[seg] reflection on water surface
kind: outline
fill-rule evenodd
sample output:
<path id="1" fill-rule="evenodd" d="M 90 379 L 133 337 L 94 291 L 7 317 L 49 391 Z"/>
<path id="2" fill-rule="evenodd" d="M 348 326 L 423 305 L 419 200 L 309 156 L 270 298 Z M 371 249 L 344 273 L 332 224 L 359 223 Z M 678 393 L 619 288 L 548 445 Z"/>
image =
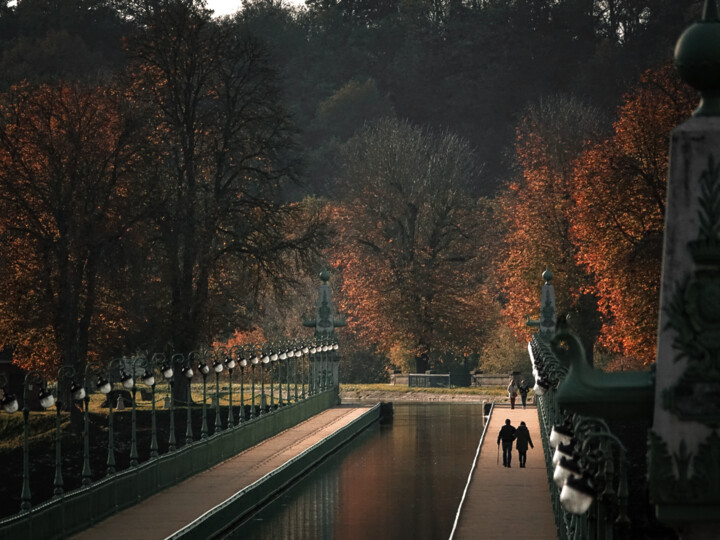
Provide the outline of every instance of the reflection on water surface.
<path id="1" fill-rule="evenodd" d="M 431 540 L 448 538 L 482 430 L 482 404 L 446 404 L 408 403 L 394 405 L 394 420 L 390 424 L 372 426 L 228 535 L 227 538 L 249 540 Z"/>

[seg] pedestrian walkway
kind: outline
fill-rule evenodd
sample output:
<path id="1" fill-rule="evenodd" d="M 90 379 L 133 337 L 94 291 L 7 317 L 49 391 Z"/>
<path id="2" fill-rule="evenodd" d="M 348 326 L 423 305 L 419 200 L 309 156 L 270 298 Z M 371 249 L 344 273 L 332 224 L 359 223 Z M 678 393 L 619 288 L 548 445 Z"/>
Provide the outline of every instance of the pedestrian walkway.
<path id="1" fill-rule="evenodd" d="M 354 407 L 338 407 L 327 410 L 242 452 L 236 456 L 171 488 L 158 493 L 139 503 L 100 522 L 72 538 L 79 540 L 126 540 L 129 536 L 149 540 L 166 538 L 208 511 L 222 503 L 243 489 L 366 413 L 371 407 L 358 406 Z"/>
<path id="2" fill-rule="evenodd" d="M 557 531 L 554 520 L 539 428 L 537 411 L 534 405 L 524 409 L 520 408 L 510 409 L 509 405 L 496 404 L 493 411 L 481 449 L 460 513 L 457 525 L 452 540 L 482 539 L 487 540 L 515 538 L 526 540 L 553 540 L 557 538 Z M 498 434 L 506 419 L 510 419 L 513 426 L 518 427 L 523 420 L 528 427 L 535 449 L 528 449 L 526 468 L 519 467 L 517 450 L 513 447 L 512 468 L 503 467 L 502 458 L 497 446 Z"/>

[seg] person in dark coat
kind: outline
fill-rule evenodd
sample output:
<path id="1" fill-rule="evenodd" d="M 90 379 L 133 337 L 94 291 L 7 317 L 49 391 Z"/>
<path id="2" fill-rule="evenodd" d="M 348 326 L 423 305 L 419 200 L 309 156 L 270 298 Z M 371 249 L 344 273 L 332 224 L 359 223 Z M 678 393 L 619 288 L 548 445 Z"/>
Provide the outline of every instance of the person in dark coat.
<path id="1" fill-rule="evenodd" d="M 516 436 L 516 428 L 511 425 L 510 419 L 506 419 L 505 424 L 501 429 L 498 435 L 497 443 L 498 447 L 502 441 L 503 457 L 503 467 L 511 467 L 512 444 Z"/>
<path id="2" fill-rule="evenodd" d="M 529 431 L 524 421 L 523 420 L 515 431 L 516 447 L 518 451 L 520 467 L 525 469 L 526 459 L 526 454 L 528 447 L 534 448 L 533 442 L 532 442 Z"/>
<path id="3" fill-rule="evenodd" d="M 518 387 L 518 392 L 520 396 L 523 409 L 527 408 L 526 407 L 527 396 L 529 391 L 529 386 L 527 385 L 523 379 Z"/>

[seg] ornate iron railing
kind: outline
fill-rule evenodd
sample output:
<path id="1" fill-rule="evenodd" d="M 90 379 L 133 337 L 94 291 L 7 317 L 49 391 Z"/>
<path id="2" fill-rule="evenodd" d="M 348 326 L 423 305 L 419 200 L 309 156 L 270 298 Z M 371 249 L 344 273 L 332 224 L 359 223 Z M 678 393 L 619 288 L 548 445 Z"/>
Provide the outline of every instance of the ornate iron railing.
<path id="1" fill-rule="evenodd" d="M 551 498 L 559 540 L 610 540 L 627 532 L 630 523 L 627 515 L 628 489 L 625 449 L 622 443 L 613 435 L 605 422 L 600 419 L 569 413 L 558 405 L 556 395 L 558 384 L 563 381 L 567 373 L 567 367 L 558 359 L 549 342 L 543 336 L 535 335 L 529 343 L 528 350 L 537 384 L 535 388 L 541 435 L 547 470 Z"/>
<path id="2" fill-rule="evenodd" d="M 336 403 L 338 388 L 335 373 L 339 343 L 333 339 L 314 339 L 171 355 L 141 355 L 113 360 L 105 367 L 88 366 L 80 378 L 74 369 L 65 367 L 60 370 L 53 395 L 52 387 L 38 371 L 28 372 L 24 379 L 21 399 L 12 394 L 6 378 L 0 374 L 1 404 L 8 416 L 22 409 L 23 424 L 22 483 L 19 514 L 0 520 L 0 538 L 61 538 L 194 474 Z M 48 459 L 30 452 L 30 431 L 32 410 L 49 408 L 56 404 L 54 447 L 45 453 L 54 452 L 54 476 L 47 474 L 53 488 L 53 499 L 42 502 L 32 495 L 30 476 L 41 470 L 33 464 Z M 63 459 L 63 434 L 61 428 L 61 409 L 71 401 L 82 409 L 82 464 L 72 464 Z M 138 392 L 150 401 L 149 439 L 145 449 L 138 446 Z M 106 428 L 91 427 L 90 406 L 92 395 L 104 395 L 108 412 Z M 71 468 L 81 470 L 82 487 L 66 492 L 63 471 Z M 188 401 L 179 404 L 176 399 L 177 377 L 187 382 Z M 185 434 L 181 445 L 176 434 L 176 411 L 185 415 Z M 168 410 L 161 418 L 169 421 L 166 431 L 158 428 L 160 415 L 156 406 L 159 398 Z M 202 379 L 202 399 L 193 402 L 193 380 Z M 208 425 L 208 397 L 212 398 L 215 420 L 211 433 Z M 97 447 L 106 455 L 104 474 L 97 469 Z M 117 421 L 129 422 L 130 428 L 121 441 Z M 163 453 L 158 438 L 160 431 L 167 434 L 167 451 Z M 208 396 L 208 375 L 214 373 L 214 393 Z M 199 432 L 192 429 L 199 418 L 201 426 Z M 68 388 L 66 397 L 58 395 L 61 388 Z M 117 465 L 120 454 L 127 466 Z M 125 409 L 125 398 L 129 395 L 129 410 Z M 237 369 L 240 373 L 239 381 L 232 376 Z M 166 384 L 166 393 L 157 390 Z M 251 386 L 248 398 L 247 378 Z"/>

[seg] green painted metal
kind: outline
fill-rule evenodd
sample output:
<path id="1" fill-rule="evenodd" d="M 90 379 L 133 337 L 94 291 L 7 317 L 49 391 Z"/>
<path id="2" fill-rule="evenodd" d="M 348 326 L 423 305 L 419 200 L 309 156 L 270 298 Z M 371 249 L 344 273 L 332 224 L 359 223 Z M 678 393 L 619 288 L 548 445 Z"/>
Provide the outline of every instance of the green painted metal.
<path id="1" fill-rule="evenodd" d="M 587 388 L 570 380 L 574 364 L 567 370 L 568 357 L 560 357 L 568 354 L 577 359 L 584 359 L 579 341 L 572 340 L 566 331 L 562 330 L 555 338 L 556 348 L 539 335 L 534 336 L 530 345 L 535 368 L 543 371 L 551 384 L 544 394 L 536 397 L 541 437 L 548 476 L 549 490 L 560 540 L 591 540 L 598 539 L 611 540 L 615 534 L 623 534 L 629 523 L 627 512 L 628 492 L 625 449 L 620 441 L 612 434 L 603 420 L 596 417 L 601 415 L 584 416 L 577 410 L 568 406 L 578 405 L 580 409 L 595 412 L 596 408 L 583 401 L 581 392 L 577 394 L 570 393 L 571 398 L 561 399 L 561 389 L 566 387 L 577 388 Z M 560 501 L 560 492 L 553 479 L 555 466 L 552 462 L 554 450 L 548 443 L 552 427 L 559 424 L 569 425 L 573 429 L 579 465 L 592 479 L 597 491 L 596 497 L 586 514 L 574 515 L 564 511 Z M 605 405 L 609 405 L 613 398 L 606 398 Z M 561 347 L 557 347 L 557 343 L 566 343 Z"/>
<path id="2" fill-rule="evenodd" d="M 38 387 L 37 393 L 39 397 L 47 392 L 47 385 L 45 380 L 41 373 L 37 371 L 30 371 L 25 375 L 23 387 L 23 473 L 23 480 L 21 496 L 21 510 L 27 513 L 31 508 L 30 471 L 29 438 L 29 412 L 30 414 L 29 401 L 31 388 Z M 46 407 L 52 406 L 52 401 Z"/>
<path id="3" fill-rule="evenodd" d="M 702 97 L 700 105 L 694 112 L 694 116 L 720 116 L 720 22 L 715 0 L 705 0 L 702 20 L 689 27 L 681 36 L 676 45 L 674 56 L 675 64 L 682 78 L 691 86 L 701 92 Z"/>
<path id="4" fill-rule="evenodd" d="M 338 403 L 337 393 L 331 391 L 322 393 L 247 422 L 232 429 L 225 430 L 206 439 L 201 439 L 174 451 L 140 464 L 135 467 L 109 475 L 96 483 L 86 486 L 6 519 L 0 521 L 0 537 L 16 540 L 59 539 L 78 532 L 103 519 L 191 476 L 208 468 L 237 453 Z M 29 488 L 26 497 L 29 504 Z"/>
<path id="5" fill-rule="evenodd" d="M 634 417 L 651 418 L 653 413 L 654 399 L 654 372 L 650 370 L 641 372 L 623 372 L 607 373 L 593 368 L 587 363 L 583 345 L 577 337 L 566 330 L 561 330 L 553 341 L 552 349 L 562 366 L 569 366 L 567 374 L 557 388 L 556 400 L 560 407 L 575 413 L 604 418 L 625 418 Z"/>
<path id="6" fill-rule="evenodd" d="M 61 411 L 63 404 L 58 395 L 56 402 L 56 420 L 55 443 L 55 468 L 54 491 L 54 496 L 62 496 L 64 492 L 64 484 L 62 474 L 62 450 L 61 415 Z M 65 365 L 60 367 L 57 378 L 58 386 L 58 394 L 60 390 L 62 379 L 69 379 L 75 376 L 75 369 L 71 366 Z"/>
<path id="7" fill-rule="evenodd" d="M 212 509 L 169 537 L 168 540 L 207 538 L 213 538 L 239 521 L 301 475 L 311 467 L 351 439 L 380 418 L 380 403 L 354 421 L 290 460 L 282 466 L 268 474 L 256 482 L 240 491 L 223 503 Z"/>

